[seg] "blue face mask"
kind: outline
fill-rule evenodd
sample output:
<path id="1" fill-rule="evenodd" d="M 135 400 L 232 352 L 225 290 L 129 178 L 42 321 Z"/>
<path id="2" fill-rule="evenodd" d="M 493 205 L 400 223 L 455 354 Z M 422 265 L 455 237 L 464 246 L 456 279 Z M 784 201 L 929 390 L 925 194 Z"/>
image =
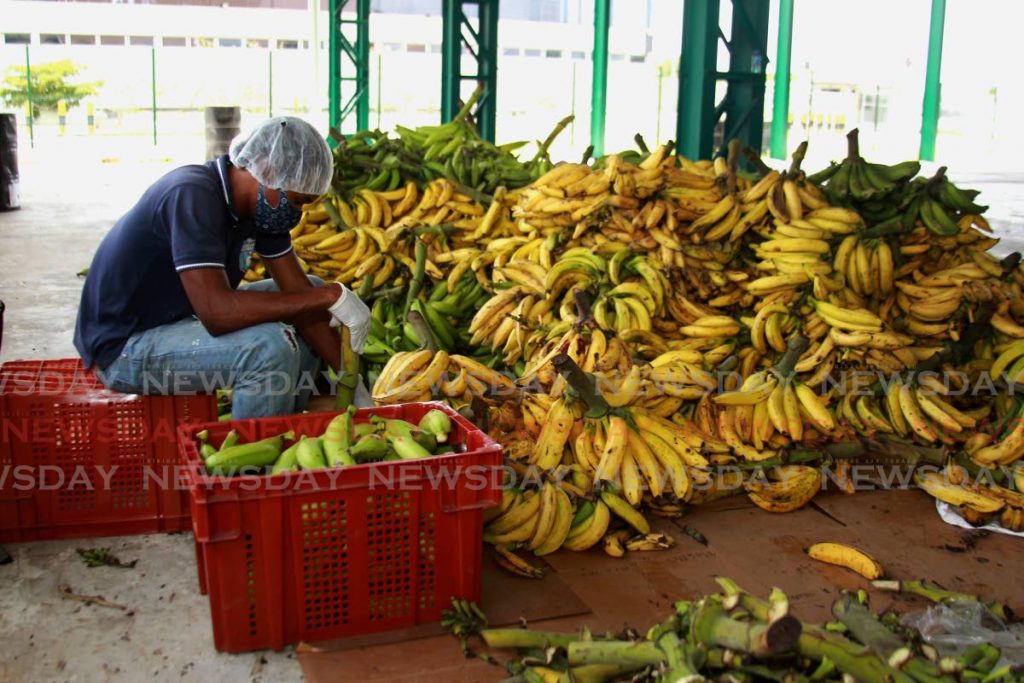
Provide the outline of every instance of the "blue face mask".
<path id="1" fill-rule="evenodd" d="M 278 191 L 280 199 L 277 207 L 271 207 L 265 197 L 265 187 L 261 184 L 258 189 L 258 196 L 256 204 L 254 220 L 256 232 L 268 235 L 281 235 L 286 234 L 297 225 L 302 215 L 301 209 L 290 204 L 283 189 Z"/>

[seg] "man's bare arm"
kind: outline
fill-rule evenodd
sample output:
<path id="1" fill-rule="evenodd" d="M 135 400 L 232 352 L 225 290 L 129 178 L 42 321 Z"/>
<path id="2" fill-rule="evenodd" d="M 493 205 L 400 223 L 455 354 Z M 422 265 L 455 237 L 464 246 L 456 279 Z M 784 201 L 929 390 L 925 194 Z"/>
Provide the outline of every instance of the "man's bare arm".
<path id="1" fill-rule="evenodd" d="M 292 321 L 303 338 L 320 358 L 324 360 L 337 372 L 340 368 L 340 337 L 336 329 L 330 326 L 330 314 L 325 311 L 296 316 Z M 315 289 L 302 269 L 294 252 L 292 251 L 280 257 L 264 261 L 268 270 L 282 292 L 301 292 Z"/>
<path id="2" fill-rule="evenodd" d="M 329 318 L 327 310 L 337 299 L 341 290 L 336 286 L 315 287 L 309 286 L 301 290 L 276 292 L 250 292 L 232 289 L 223 270 L 219 268 L 196 268 L 180 272 L 180 276 L 187 296 L 198 318 L 211 335 L 217 336 L 267 322 L 287 322 L 292 323 L 302 316 L 321 314 Z"/>

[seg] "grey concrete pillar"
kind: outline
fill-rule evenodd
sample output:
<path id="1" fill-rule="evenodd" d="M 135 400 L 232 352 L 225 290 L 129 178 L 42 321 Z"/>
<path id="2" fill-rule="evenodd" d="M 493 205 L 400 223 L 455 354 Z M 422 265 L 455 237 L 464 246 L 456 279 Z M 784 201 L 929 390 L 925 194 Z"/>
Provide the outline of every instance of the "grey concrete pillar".
<path id="1" fill-rule="evenodd" d="M 205 108 L 205 121 L 206 159 L 211 160 L 227 153 L 231 140 L 241 132 L 241 112 L 240 107 L 232 107 L 219 106 Z"/>

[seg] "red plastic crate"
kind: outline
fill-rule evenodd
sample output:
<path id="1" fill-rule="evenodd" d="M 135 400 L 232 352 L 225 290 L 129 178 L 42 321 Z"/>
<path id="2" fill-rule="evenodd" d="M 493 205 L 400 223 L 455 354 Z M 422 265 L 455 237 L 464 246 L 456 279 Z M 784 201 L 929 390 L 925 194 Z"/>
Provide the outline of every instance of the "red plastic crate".
<path id="1" fill-rule="evenodd" d="M 179 444 L 189 486 L 200 582 L 209 594 L 215 647 L 220 651 L 241 652 L 401 628 L 438 619 L 452 596 L 479 600 L 482 551 L 482 511 L 501 501 L 502 447 L 444 404 L 424 403 L 359 410 L 355 421 L 366 421 L 373 414 L 416 422 L 430 409 L 441 408 L 451 415 L 454 427 L 449 440 L 466 451 L 429 458 L 264 476 L 213 477 L 206 474 L 193 435 L 206 428 L 213 444 L 219 444 L 230 429 L 237 429 L 244 443 L 292 430 L 298 435 L 321 435 L 336 412 L 182 426 Z"/>
<path id="2" fill-rule="evenodd" d="M 216 398 L 206 395 L 171 397 L 128 395 L 106 389 L 78 359 L 32 361 L 11 361 L 0 367 L 0 542 L 6 543 L 67 538 L 182 531 L 189 528 L 188 492 L 179 482 L 176 429 L 182 423 L 216 419 Z"/>

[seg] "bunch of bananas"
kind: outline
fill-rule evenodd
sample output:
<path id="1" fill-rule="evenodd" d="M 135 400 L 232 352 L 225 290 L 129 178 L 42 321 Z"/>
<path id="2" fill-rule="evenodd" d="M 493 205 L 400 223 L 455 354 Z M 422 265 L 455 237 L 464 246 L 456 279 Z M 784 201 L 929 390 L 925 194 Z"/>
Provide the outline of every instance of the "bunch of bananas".
<path id="1" fill-rule="evenodd" d="M 652 534 L 646 519 L 618 494 L 606 490 L 592 500 L 569 492 L 577 489 L 570 483 L 557 484 L 548 479 L 535 490 L 506 489 L 501 505 L 485 514 L 484 540 L 494 545 L 501 565 L 516 574 L 528 578 L 541 578 L 543 572 L 509 549 L 517 546 L 540 557 L 562 549 L 581 552 L 596 546 L 604 539 L 614 537 L 623 551 L 614 556 L 622 557 L 626 550 L 643 551 L 668 549 L 674 542 L 665 534 Z"/>
<path id="2" fill-rule="evenodd" d="M 859 154 L 858 130 L 854 129 L 848 135 L 848 156 L 842 163 L 833 165 L 813 177 L 814 181 L 823 182 L 826 193 L 830 200 L 856 209 L 873 226 L 872 230 L 876 235 L 908 229 L 920 223 L 937 236 L 952 236 L 960 233 L 959 218 L 981 215 L 987 208 L 974 202 L 979 192 L 959 188 L 946 178 L 946 167 L 941 167 L 931 179 L 915 178 L 920 170 L 920 164 L 913 160 L 889 166 L 866 162 Z"/>
<path id="3" fill-rule="evenodd" d="M 1024 469 L 1017 467 L 1013 471 L 1012 489 L 990 482 L 985 483 L 972 478 L 970 473 L 964 466 L 949 464 L 943 472 L 918 473 L 915 478 L 917 485 L 935 498 L 957 508 L 965 520 L 977 526 L 983 526 L 997 520 L 1004 528 L 1014 531 L 1024 531 L 1024 477 Z M 975 451 L 980 450 L 976 445 Z"/>
<path id="4" fill-rule="evenodd" d="M 379 373 L 378 368 L 393 359 L 397 351 L 412 351 L 428 346 L 450 352 L 469 347 L 464 342 L 468 332 L 468 325 L 474 309 L 488 295 L 470 278 L 460 283 L 452 293 L 448 293 L 444 282 L 438 282 L 425 297 L 406 301 L 401 288 L 391 289 L 392 293 L 375 297 L 371 309 L 371 325 L 369 338 L 363 353 L 363 359 L 371 364 L 371 372 L 374 380 Z M 404 309 L 408 303 L 408 314 Z"/>
<path id="5" fill-rule="evenodd" d="M 915 161 L 903 162 L 892 166 L 870 163 L 862 158 L 859 151 L 859 129 L 853 129 L 847 134 L 848 142 L 848 155 L 841 163 L 832 165 L 820 174 L 811 177 L 816 182 L 824 182 L 825 191 L 830 198 L 837 200 L 849 199 L 855 201 L 877 200 L 878 206 L 867 207 L 869 219 L 878 223 L 885 221 L 890 216 L 874 214 L 871 209 L 884 210 L 890 206 L 892 196 L 920 172 L 920 164 Z"/>
<path id="6" fill-rule="evenodd" d="M 335 139 L 336 144 L 333 152 L 334 170 L 331 187 L 333 193 L 346 196 L 359 189 L 367 189 L 373 191 L 394 191 L 408 182 L 419 180 L 422 173 L 420 166 L 421 160 L 408 149 L 401 141 L 390 138 L 382 131 L 361 131 L 347 138 L 339 135 Z"/>
<path id="7" fill-rule="evenodd" d="M 510 448 L 509 458 L 547 471 L 562 472 L 571 477 L 575 486 L 586 492 L 606 486 L 621 491 L 624 498 L 637 507 L 647 491 L 654 499 L 664 494 L 678 501 L 687 502 L 696 481 L 706 483 L 709 460 L 701 453 L 705 444 L 715 440 L 702 438 L 701 433 L 655 414 L 645 407 L 637 406 L 598 419 L 581 417 L 579 405 L 558 397 L 543 408 L 548 399 L 531 399 L 523 403 L 525 427 L 523 437 L 516 442 L 526 447 Z M 718 444 L 719 451 L 728 450 L 724 445 Z"/>
<path id="8" fill-rule="evenodd" d="M 396 127 L 397 139 L 378 130 L 358 132 L 347 138 L 332 131 L 335 144 L 332 192 L 347 199 L 362 189 L 377 191 L 395 191 L 410 181 L 422 185 L 439 178 L 447 178 L 475 191 L 491 194 L 499 187 L 522 187 L 550 169 L 552 164 L 547 150 L 557 136 L 572 120 L 571 116 L 560 121 L 545 141 L 539 144 L 536 156 L 523 163 L 513 153 L 528 143 L 518 142 L 497 146 L 482 139 L 470 119 L 470 112 L 483 92 L 479 87 L 453 119 L 445 124 L 412 129 L 400 126 Z"/>
<path id="9" fill-rule="evenodd" d="M 505 398 L 513 395 L 516 389 L 512 379 L 471 357 L 440 350 L 435 352 L 428 349 L 396 352 L 384 367 L 373 385 L 371 394 L 375 402 L 381 405 L 406 402 L 427 401 L 437 398 L 450 398 L 457 407 L 469 403 L 473 397 L 485 398 Z"/>
<path id="10" fill-rule="evenodd" d="M 926 226 L 934 234 L 944 236 L 956 235 L 960 232 L 958 223 L 960 217 L 971 217 L 982 213 L 988 208 L 977 204 L 972 200 L 977 196 L 977 191 L 960 189 L 945 177 L 946 167 L 941 167 L 930 180 L 915 180 L 910 191 L 909 200 L 900 218 L 902 225 L 913 225 L 919 222 Z"/>
<path id="11" fill-rule="evenodd" d="M 548 149 L 556 137 L 575 118 L 571 116 L 560 121 L 543 143 L 539 143 L 536 155 L 523 164 L 512 152 L 526 145 L 526 141 L 509 143 L 496 146 L 482 139 L 473 125 L 465 119 L 481 91 L 477 90 L 457 117 L 450 122 L 437 126 L 426 126 L 415 129 L 397 127 L 397 133 L 408 150 L 422 158 L 422 172 L 425 180 L 443 176 L 481 192 L 491 194 L 500 187 L 514 188 L 524 186 L 551 169 L 552 163 L 548 154 Z"/>
<path id="12" fill-rule="evenodd" d="M 802 171 L 803 145 L 786 171 L 763 168 L 752 177 L 738 171 L 739 145 L 731 144 L 725 157 L 696 161 L 672 153 L 672 144 L 575 163 L 530 165 L 528 185 L 504 181 L 481 194 L 457 177 L 447 148 L 465 124 L 400 133 L 444 163 L 443 176 L 427 182 L 409 177 L 395 189 L 356 187 L 308 209 L 292 237 L 309 271 L 361 288 L 373 302 L 374 322 L 366 360 L 378 404 L 444 398 L 460 409 L 479 400 L 490 406 L 491 429 L 516 467 L 536 467 L 569 498 L 574 519 L 563 539 L 563 501 L 529 485 L 502 508 L 502 516 L 540 497 L 559 523 L 521 540 L 507 540 L 501 523 L 491 535 L 509 556 L 500 561 L 516 565 L 508 545 L 563 546 L 586 528 L 585 539 L 608 536 L 605 492 L 633 507 L 668 515 L 724 495 L 744 493 L 764 509 L 782 512 L 804 505 L 821 486 L 820 466 L 834 464 L 829 447 L 881 437 L 896 448 L 939 448 L 976 468 L 1013 463 L 1024 455 L 1024 436 L 1013 428 L 1022 403 L 998 390 L 1007 382 L 1024 381 L 1024 274 L 1018 258 L 997 259 L 988 252 L 997 244 L 972 191 L 954 187 L 943 175 L 916 180 L 917 162 L 885 167 L 861 159 L 853 133 L 849 158 L 815 175 Z M 940 210 L 957 228 L 936 235 L 934 214 Z M 966 391 L 991 375 L 995 392 Z M 607 545 L 614 552 L 627 543 L 620 534 Z M 573 379 L 563 356 L 582 374 Z"/>

